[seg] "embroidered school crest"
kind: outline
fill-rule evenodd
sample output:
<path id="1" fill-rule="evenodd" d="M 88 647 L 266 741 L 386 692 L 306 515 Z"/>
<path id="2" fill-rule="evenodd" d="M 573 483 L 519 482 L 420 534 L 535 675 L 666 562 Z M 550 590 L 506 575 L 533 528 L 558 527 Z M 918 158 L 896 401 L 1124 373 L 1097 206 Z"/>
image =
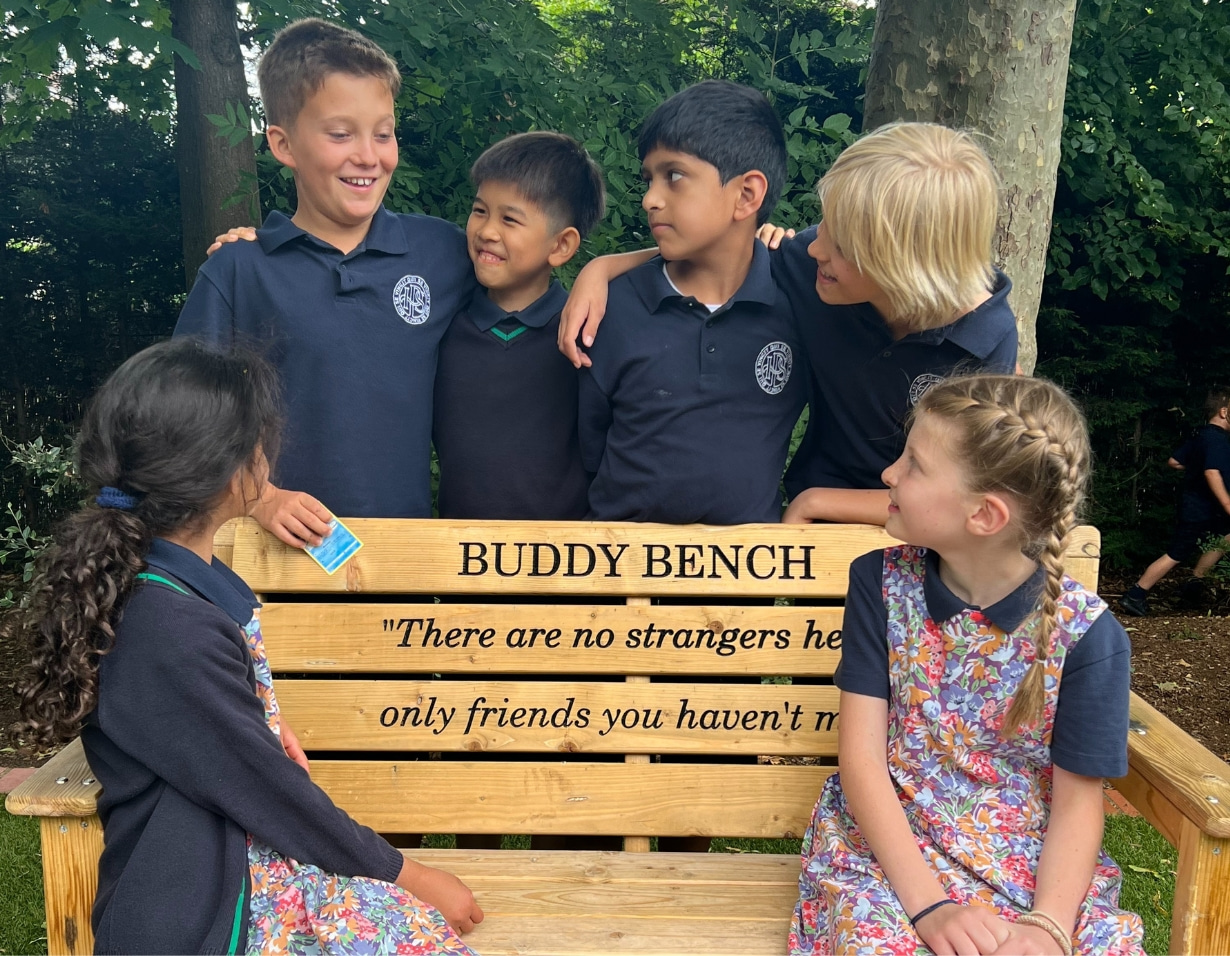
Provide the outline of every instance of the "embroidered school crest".
<path id="1" fill-rule="evenodd" d="M 911 384 L 908 398 L 910 406 L 914 406 L 930 388 L 939 383 L 943 380 L 942 376 L 931 373 L 926 373 L 917 377 Z"/>
<path id="2" fill-rule="evenodd" d="M 784 389 L 790 378 L 793 363 L 792 350 L 785 342 L 775 341 L 765 346 L 758 355 L 755 365 L 756 380 L 764 392 L 770 395 L 777 395 Z"/>
<path id="3" fill-rule="evenodd" d="M 430 316 L 431 299 L 429 286 L 422 277 L 415 275 L 406 275 L 398 281 L 393 292 L 393 303 L 398 314 L 407 324 L 416 325 L 424 323 Z"/>

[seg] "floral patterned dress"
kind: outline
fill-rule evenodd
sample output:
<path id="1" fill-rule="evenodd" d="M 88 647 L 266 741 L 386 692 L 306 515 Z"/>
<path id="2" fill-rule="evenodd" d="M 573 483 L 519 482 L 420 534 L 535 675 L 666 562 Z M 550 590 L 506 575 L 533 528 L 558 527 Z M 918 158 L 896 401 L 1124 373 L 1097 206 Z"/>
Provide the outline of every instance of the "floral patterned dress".
<path id="1" fill-rule="evenodd" d="M 252 887 L 246 952 L 250 954 L 411 954 L 415 956 L 446 954 L 478 955 L 450 928 L 439 911 L 396 885 L 369 878 L 339 876 L 286 857 L 249 837 L 248 855 Z M 243 632 L 256 670 L 257 687 L 271 731 L 281 737 L 281 717 L 262 640 L 258 608 Z"/>
<path id="2" fill-rule="evenodd" d="M 1037 866 L 1048 821 L 1053 768 L 1049 748 L 1062 669 L 1068 652 L 1106 607 L 1098 597 L 1065 577 L 1058 636 L 1045 668 L 1046 705 L 1043 720 L 1014 740 L 999 734 L 1008 703 L 1036 654 L 1025 623 L 1010 635 L 995 627 L 980 611 L 969 609 L 942 623 L 930 620 L 923 593 L 924 549 L 898 547 L 885 552 L 883 593 L 887 609 L 890 676 L 887 765 L 900 801 L 924 858 L 953 901 L 988 905 L 1010 922 L 1032 907 Z M 822 790 L 803 844 L 799 900 L 788 937 L 791 954 L 930 954 L 914 929 L 848 808 L 837 773 Z M 1108 956 L 1143 953 L 1140 917 L 1117 908 L 1121 872 L 1103 851 L 1096 867 L 1088 896 L 1080 908 L 1074 941 L 1075 953 Z"/>

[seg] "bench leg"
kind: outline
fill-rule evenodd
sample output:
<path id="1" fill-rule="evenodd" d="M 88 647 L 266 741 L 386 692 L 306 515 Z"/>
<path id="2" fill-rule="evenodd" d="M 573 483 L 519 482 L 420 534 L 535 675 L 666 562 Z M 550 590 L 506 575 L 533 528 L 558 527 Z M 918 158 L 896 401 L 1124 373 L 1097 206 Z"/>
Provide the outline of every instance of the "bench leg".
<path id="1" fill-rule="evenodd" d="M 1169 953 L 1195 956 L 1230 953 L 1230 839 L 1209 837 L 1188 819 L 1181 822 L 1170 948 Z"/>
<path id="2" fill-rule="evenodd" d="M 90 918 L 97 887 L 98 861 L 104 844 L 100 819 L 96 815 L 87 818 L 73 817 L 41 817 L 41 844 L 49 956 L 74 956 L 93 952 L 94 946 Z"/>

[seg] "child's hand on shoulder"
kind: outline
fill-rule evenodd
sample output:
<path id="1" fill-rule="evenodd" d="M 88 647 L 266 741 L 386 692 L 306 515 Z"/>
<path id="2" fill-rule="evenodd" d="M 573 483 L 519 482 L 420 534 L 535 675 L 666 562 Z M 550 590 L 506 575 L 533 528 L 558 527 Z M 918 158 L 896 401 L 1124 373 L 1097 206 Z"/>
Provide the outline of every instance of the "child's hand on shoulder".
<path id="1" fill-rule="evenodd" d="M 268 483 L 261 499 L 250 513 L 263 527 L 291 547 L 300 548 L 319 546 L 330 532 L 329 523 L 332 519 L 330 512 L 317 499 L 306 493 L 279 489 Z"/>
<path id="2" fill-rule="evenodd" d="M 470 932 L 477 924 L 483 921 L 484 915 L 471 890 L 457 877 L 443 870 L 423 865 L 407 859 L 396 881 L 399 886 L 436 908 L 456 931 L 463 934 Z"/>
<path id="3" fill-rule="evenodd" d="M 234 242 L 241 240 L 250 241 L 255 241 L 257 237 L 256 228 L 249 226 L 241 226 L 232 228 L 225 233 L 216 237 L 214 242 L 207 248 L 206 253 L 208 257 L 221 248 L 223 244 Z"/>
<path id="4" fill-rule="evenodd" d="M 1015 953 L 1015 949 L 1001 949 L 1011 938 L 1016 927 L 1001 918 L 986 906 L 954 904 L 940 906 L 919 920 L 915 929 L 925 944 L 938 956 L 989 956 L 998 952 Z"/>
<path id="5" fill-rule="evenodd" d="M 771 250 L 779 248 L 783 239 L 793 239 L 797 232 L 793 229 L 787 229 L 767 222 L 757 229 L 756 237 Z"/>

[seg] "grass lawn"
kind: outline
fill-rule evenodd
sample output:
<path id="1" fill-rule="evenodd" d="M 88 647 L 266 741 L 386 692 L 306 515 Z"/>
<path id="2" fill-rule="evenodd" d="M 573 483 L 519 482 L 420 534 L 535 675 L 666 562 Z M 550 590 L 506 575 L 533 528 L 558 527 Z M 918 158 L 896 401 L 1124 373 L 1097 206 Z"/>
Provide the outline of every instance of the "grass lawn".
<path id="1" fill-rule="evenodd" d="M 1145 950 L 1152 956 L 1164 956 L 1168 949 L 1176 851 L 1142 819 L 1119 816 L 1107 818 L 1105 846 L 1125 872 L 1121 905 L 1143 916 L 1146 928 Z M 0 809 L 0 954 L 46 954 L 46 946 L 37 820 L 13 817 Z M 745 852 L 798 853 L 800 841 L 776 840 L 715 839 L 713 852 Z M 528 848 L 528 838 L 506 837 L 504 846 Z M 427 838 L 431 846 L 451 846 L 452 837 Z"/>
<path id="2" fill-rule="evenodd" d="M 41 862 L 39 851 L 38 821 L 32 818 L 12 816 L 0 808 L 0 954 L 45 954 L 47 949 L 43 901 Z"/>

